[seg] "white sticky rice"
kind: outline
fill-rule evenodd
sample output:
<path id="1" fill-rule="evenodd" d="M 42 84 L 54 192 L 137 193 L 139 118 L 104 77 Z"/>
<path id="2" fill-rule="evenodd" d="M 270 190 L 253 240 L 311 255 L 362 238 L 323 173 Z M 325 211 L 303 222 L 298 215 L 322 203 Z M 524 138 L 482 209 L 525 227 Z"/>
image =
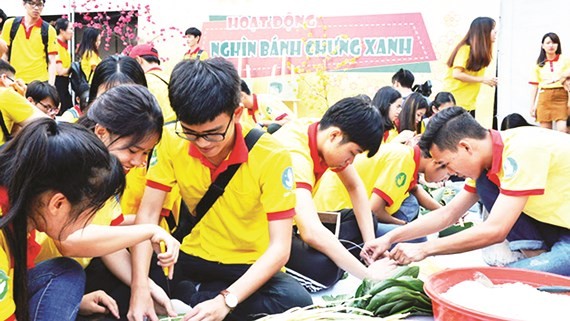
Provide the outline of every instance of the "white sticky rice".
<path id="1" fill-rule="evenodd" d="M 556 294 L 540 291 L 529 285 L 518 282 L 514 283 L 507 283 L 488 287 L 478 281 L 469 280 L 458 283 L 447 290 L 449 291 L 442 294 L 443 298 L 463 307 L 509 320 L 531 321 L 554 320 L 570 320 L 569 310 L 570 304 L 570 296 L 562 294 Z"/>

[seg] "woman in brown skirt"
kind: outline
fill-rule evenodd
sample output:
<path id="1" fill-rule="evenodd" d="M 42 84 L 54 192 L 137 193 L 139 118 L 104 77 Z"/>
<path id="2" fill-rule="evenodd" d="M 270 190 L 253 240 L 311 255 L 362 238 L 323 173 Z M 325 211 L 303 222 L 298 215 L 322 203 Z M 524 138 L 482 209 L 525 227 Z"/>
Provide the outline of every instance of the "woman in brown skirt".
<path id="1" fill-rule="evenodd" d="M 556 130 L 566 132 L 566 121 L 568 117 L 568 107 L 569 103 L 568 91 L 565 89 L 560 81 L 562 75 L 570 70 L 570 60 L 561 55 L 561 46 L 559 37 L 554 33 L 548 33 L 543 36 L 540 54 L 537 60 L 532 79 L 529 83 L 532 85 L 531 100 L 531 116 L 536 117 L 537 122 L 539 122 L 541 127 L 549 128 L 553 128 L 553 122 Z"/>

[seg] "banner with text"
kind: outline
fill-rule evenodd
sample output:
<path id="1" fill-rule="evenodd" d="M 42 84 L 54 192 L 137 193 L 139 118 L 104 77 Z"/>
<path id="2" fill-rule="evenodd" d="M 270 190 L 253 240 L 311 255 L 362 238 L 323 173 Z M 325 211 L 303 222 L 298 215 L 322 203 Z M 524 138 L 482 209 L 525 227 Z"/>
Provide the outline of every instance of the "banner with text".
<path id="1" fill-rule="evenodd" d="M 203 26 L 203 37 L 201 46 L 207 50 L 211 57 L 223 57 L 233 62 L 239 70 L 241 76 L 259 77 L 280 74 L 290 74 L 293 68 L 295 72 L 347 70 L 435 61 L 436 57 L 422 17 L 420 13 L 322 17 L 314 15 L 256 16 L 226 16 L 225 20 L 205 22 Z"/>

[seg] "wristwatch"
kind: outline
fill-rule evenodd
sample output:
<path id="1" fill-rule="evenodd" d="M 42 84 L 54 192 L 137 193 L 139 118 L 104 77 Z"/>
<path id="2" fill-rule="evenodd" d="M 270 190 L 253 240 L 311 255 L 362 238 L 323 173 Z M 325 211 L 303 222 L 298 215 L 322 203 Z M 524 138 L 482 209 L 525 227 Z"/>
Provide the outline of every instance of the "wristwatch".
<path id="1" fill-rule="evenodd" d="M 224 291 L 223 289 L 220 293 L 224 298 L 225 304 L 232 310 L 236 307 L 238 303 L 238 297 L 231 293 L 226 289 Z"/>

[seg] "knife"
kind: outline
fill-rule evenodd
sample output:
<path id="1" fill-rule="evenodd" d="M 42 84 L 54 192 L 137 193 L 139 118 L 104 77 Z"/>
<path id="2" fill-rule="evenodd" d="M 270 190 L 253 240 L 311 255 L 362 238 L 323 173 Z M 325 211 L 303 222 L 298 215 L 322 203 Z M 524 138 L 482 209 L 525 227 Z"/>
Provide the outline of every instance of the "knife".
<path id="1" fill-rule="evenodd" d="M 171 298 L 171 294 L 169 282 L 169 267 L 162 267 L 166 280 L 167 293 L 169 298 Z M 161 253 L 165 253 L 166 251 L 166 246 L 164 241 L 160 241 L 160 249 Z"/>

